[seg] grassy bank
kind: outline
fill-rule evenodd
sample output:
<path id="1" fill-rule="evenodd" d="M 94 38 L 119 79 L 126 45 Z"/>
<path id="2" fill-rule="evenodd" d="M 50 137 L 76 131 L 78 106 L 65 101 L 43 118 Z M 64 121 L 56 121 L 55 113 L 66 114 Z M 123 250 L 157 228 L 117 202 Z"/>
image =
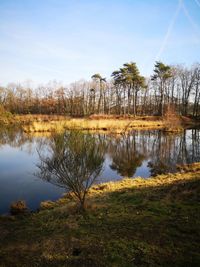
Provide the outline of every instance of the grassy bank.
<path id="1" fill-rule="evenodd" d="M 163 266 L 183 266 L 199 266 L 200 262 L 200 186 L 200 163 L 181 168 L 181 172 L 176 174 L 161 175 L 150 179 L 124 179 L 118 182 L 98 185 L 93 187 L 90 192 L 87 204 L 87 213 L 83 216 L 76 211 L 76 205 L 67 195 L 55 203 L 47 202 L 42 204 L 43 209 L 39 212 L 23 217 L 0 217 L 1 240 L 0 245 L 0 266 L 83 266 L 87 267 L 104 266 L 145 266 Z"/>
<path id="2" fill-rule="evenodd" d="M 175 119 L 173 115 L 171 118 L 156 116 L 135 116 L 101 115 L 93 115 L 88 117 L 82 118 L 73 118 L 68 116 L 58 115 L 43 115 L 39 114 L 33 115 L 34 114 L 20 115 L 14 115 L 8 112 L 2 111 L 0 107 L 0 125 L 21 125 L 25 133 L 49 133 L 55 131 L 59 132 L 65 129 L 71 130 L 75 129 L 80 130 L 101 131 L 105 131 L 117 133 L 121 133 L 127 130 L 136 129 L 140 130 L 145 129 L 162 129 L 168 132 L 178 132 L 188 127 L 200 127 L 200 121 L 192 118 L 177 115 Z"/>
<path id="3" fill-rule="evenodd" d="M 180 117 L 174 121 L 167 120 L 158 116 L 143 116 L 137 117 L 129 116 L 125 117 L 121 116 L 93 116 L 86 118 L 73 118 L 61 116 L 51 115 L 27 115 L 23 116 L 17 116 L 16 119 L 20 121 L 23 125 L 24 131 L 28 133 L 40 132 L 44 132 L 61 131 L 64 129 L 92 130 L 97 131 L 107 131 L 111 132 L 120 133 L 125 130 L 138 129 L 163 129 L 167 131 L 179 131 L 186 127 L 192 127 L 200 125 L 200 122 L 186 117 Z"/>
<path id="4" fill-rule="evenodd" d="M 56 121 L 44 122 L 34 122 L 29 125 L 27 125 L 23 127 L 25 132 L 42 132 L 61 131 L 64 129 L 68 129 L 89 130 L 98 130 L 111 131 L 120 132 L 125 130 L 123 129 L 127 129 L 127 130 L 135 128 L 139 129 L 142 128 L 163 128 L 163 122 L 161 121 L 153 121 L 122 119 L 118 120 L 110 119 L 93 120 L 87 119 L 80 119 L 76 118 L 78 119 L 72 119 Z"/>

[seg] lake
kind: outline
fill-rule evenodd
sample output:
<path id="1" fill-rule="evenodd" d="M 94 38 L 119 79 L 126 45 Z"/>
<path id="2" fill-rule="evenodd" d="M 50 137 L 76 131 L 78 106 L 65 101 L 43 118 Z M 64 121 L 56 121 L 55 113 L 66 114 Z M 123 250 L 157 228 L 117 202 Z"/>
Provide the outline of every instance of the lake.
<path id="1" fill-rule="evenodd" d="M 177 134 L 169 134 L 165 133 L 160 130 L 153 130 L 133 131 L 128 134 L 120 135 L 92 134 L 95 138 L 97 146 L 103 147 L 103 162 L 101 167 L 101 171 L 96 182 L 102 182 L 119 180 L 123 177 L 135 177 L 139 176 L 145 179 L 151 176 L 158 174 L 176 171 L 176 164 L 191 163 L 200 161 L 200 130 L 196 129 L 188 129 L 181 133 Z M 41 178 L 40 173 L 41 156 L 48 158 L 52 152 L 52 142 L 50 137 L 40 136 L 28 136 L 19 129 L 7 128 L 2 128 L 0 131 L 0 214 L 5 214 L 9 212 L 9 208 L 11 203 L 18 200 L 25 200 L 28 206 L 32 210 L 36 210 L 39 206 L 41 201 L 48 200 L 57 200 L 66 190 L 49 181 Z"/>

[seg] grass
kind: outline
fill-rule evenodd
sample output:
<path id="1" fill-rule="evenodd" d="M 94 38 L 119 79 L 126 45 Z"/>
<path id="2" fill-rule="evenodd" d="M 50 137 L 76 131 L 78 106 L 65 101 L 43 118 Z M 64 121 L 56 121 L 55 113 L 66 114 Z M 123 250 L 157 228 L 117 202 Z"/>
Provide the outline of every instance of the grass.
<path id="1" fill-rule="evenodd" d="M 125 129 L 129 129 L 138 128 L 136 129 L 145 128 L 162 128 L 163 126 L 163 122 L 159 120 L 157 121 L 136 120 L 126 119 L 118 119 L 120 120 L 112 119 L 81 119 L 77 118 L 75 119 L 71 119 L 56 121 L 53 120 L 48 122 L 33 122 L 29 125 L 25 125 L 23 128 L 25 132 L 50 132 L 55 130 L 58 131 L 62 131 L 63 129 L 67 129 L 90 130 L 99 130 L 110 131 L 119 132 L 119 133 Z"/>
<path id="2" fill-rule="evenodd" d="M 177 116 L 175 121 L 173 116 L 169 118 L 157 116 L 137 116 L 135 117 L 131 115 L 122 116 L 118 115 L 92 115 L 88 117 L 82 118 L 73 118 L 68 116 L 60 115 L 46 115 L 38 114 L 14 115 L 8 112 L 1 112 L 1 106 L 0 108 L 0 124 L 14 124 L 22 126 L 24 132 L 29 133 L 49 133 L 53 131 L 60 132 L 66 129 L 72 130 L 73 129 L 83 130 L 98 131 L 106 131 L 116 133 L 121 133 L 127 130 L 136 129 L 140 130 L 145 129 L 162 129 L 167 132 L 178 132 L 182 131 L 184 127 L 198 127 L 200 124 L 199 120 L 195 120 L 191 118 L 182 116 Z"/>
<path id="3" fill-rule="evenodd" d="M 162 118 L 158 116 L 139 116 L 135 117 L 131 116 L 98 115 L 94 115 L 86 118 L 72 118 L 63 116 L 49 115 L 24 115 L 22 116 L 16 116 L 16 119 L 22 122 L 24 131 L 28 133 L 49 132 L 55 131 L 59 132 L 64 130 L 62 129 L 67 129 L 71 130 L 73 129 L 84 130 L 101 131 L 105 131 L 117 133 L 121 133 L 125 130 L 138 129 L 162 129 L 168 132 L 179 132 L 183 130 L 183 127 L 198 126 L 200 122 L 189 118 L 185 117 L 176 116 L 176 120 L 174 117 L 164 117 Z"/>
<path id="4" fill-rule="evenodd" d="M 0 217 L 1 240 L 0 245 L 0 266 L 79 266 L 96 267 L 111 266 L 115 267 L 128 266 L 155 267 L 160 266 L 193 267 L 200 266 L 200 163 L 189 166 L 184 166 L 179 173 L 174 174 L 160 175 L 150 179 L 124 179 L 118 182 L 112 182 L 93 186 L 89 193 L 86 214 L 77 213 L 76 205 L 68 194 L 56 202 L 46 202 L 41 204 L 42 208 L 40 212 L 18 217 Z"/>

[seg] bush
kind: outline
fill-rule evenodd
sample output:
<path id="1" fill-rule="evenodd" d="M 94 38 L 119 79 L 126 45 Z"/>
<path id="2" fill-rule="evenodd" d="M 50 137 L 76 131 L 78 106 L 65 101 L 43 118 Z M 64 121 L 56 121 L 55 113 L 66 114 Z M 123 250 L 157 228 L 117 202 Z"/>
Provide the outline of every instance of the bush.
<path id="1" fill-rule="evenodd" d="M 164 116 L 163 119 L 164 119 L 166 128 L 164 129 L 167 131 L 178 131 L 182 130 L 181 120 L 179 115 L 177 113 L 174 107 L 175 106 L 169 105 L 168 105 L 165 110 Z"/>
<path id="2" fill-rule="evenodd" d="M 11 215 L 19 215 L 26 214 L 28 212 L 28 208 L 25 201 L 23 200 L 19 200 L 21 201 L 13 202 L 10 207 L 10 211 Z"/>
<path id="3" fill-rule="evenodd" d="M 13 117 L 11 113 L 5 110 L 3 106 L 0 105 L 0 122 L 7 123 L 11 118 L 12 120 L 12 116 Z"/>

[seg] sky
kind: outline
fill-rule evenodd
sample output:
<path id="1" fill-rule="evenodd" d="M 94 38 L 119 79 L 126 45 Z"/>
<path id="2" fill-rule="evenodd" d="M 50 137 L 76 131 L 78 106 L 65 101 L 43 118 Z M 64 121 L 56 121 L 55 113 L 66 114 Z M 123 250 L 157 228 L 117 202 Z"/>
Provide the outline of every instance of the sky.
<path id="1" fill-rule="evenodd" d="M 60 81 L 65 84 L 82 79 L 88 80 L 95 73 L 99 73 L 103 76 L 109 78 L 112 72 L 121 67 L 124 63 L 132 61 L 136 62 L 142 75 L 147 76 L 151 75 L 155 61 L 160 60 L 167 64 L 181 64 L 190 65 L 196 62 L 200 62 L 200 0 L 82 0 L 0 0 L 0 85 L 5 85 L 10 82 L 22 82 L 30 80 L 38 84 L 54 80 Z"/>

